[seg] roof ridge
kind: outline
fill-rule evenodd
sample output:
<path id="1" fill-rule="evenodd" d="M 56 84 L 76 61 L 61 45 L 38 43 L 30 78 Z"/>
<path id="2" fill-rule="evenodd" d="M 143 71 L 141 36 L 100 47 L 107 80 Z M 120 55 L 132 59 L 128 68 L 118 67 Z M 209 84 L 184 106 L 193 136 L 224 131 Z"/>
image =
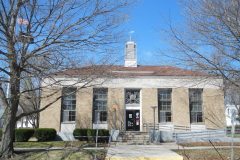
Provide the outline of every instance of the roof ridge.
<path id="1" fill-rule="evenodd" d="M 186 69 L 181 68 L 176 66 L 169 66 L 165 65 L 161 66 L 148 66 L 144 65 L 144 66 L 139 65 L 138 67 L 126 67 L 118 65 L 94 65 L 92 66 L 86 66 L 77 68 L 73 68 L 64 70 L 57 73 L 57 75 L 79 75 L 90 74 L 95 75 L 93 74 L 98 74 L 99 70 L 101 72 L 108 72 L 108 74 L 114 74 L 128 76 L 205 76 L 209 75 L 203 72 Z"/>

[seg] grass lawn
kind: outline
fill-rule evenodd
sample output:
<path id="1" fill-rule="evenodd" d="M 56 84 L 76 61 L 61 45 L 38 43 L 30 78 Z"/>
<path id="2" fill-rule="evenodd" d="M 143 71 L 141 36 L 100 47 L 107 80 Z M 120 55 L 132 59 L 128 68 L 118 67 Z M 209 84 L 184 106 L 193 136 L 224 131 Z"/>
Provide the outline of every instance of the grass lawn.
<path id="1" fill-rule="evenodd" d="M 67 160 L 92 160 L 96 157 L 97 160 L 104 160 L 104 159 L 106 155 L 106 150 L 97 150 L 99 151 L 91 150 L 78 150 L 64 149 L 64 150 L 46 151 L 36 152 L 18 153 L 15 156 L 14 160 L 23 160 L 21 159 L 28 160 Z"/>
<path id="2" fill-rule="evenodd" d="M 17 148 L 40 148 L 57 147 L 94 147 L 95 145 L 95 143 L 91 143 L 82 141 L 74 141 L 70 142 L 66 141 L 52 141 L 48 142 L 14 142 L 14 147 Z M 104 147 L 108 146 L 106 145 L 108 144 L 101 143 L 97 146 Z"/>
<path id="3" fill-rule="evenodd" d="M 181 155 L 183 155 L 184 159 L 185 160 L 220 160 L 224 159 L 225 160 L 229 160 L 231 155 L 231 150 L 229 149 L 217 149 L 220 154 L 220 155 L 218 154 L 216 150 L 212 149 L 201 149 L 203 150 L 198 149 L 194 149 L 192 150 L 173 150 L 176 152 Z M 239 158 L 240 160 L 240 149 L 234 149 L 234 153 L 235 155 L 234 159 L 238 160 Z"/>
<path id="4" fill-rule="evenodd" d="M 15 142 L 14 145 L 15 148 L 38 148 L 59 147 L 67 147 L 61 150 L 44 151 L 26 152 L 20 152 L 18 151 L 15 155 L 15 156 L 14 160 L 23 160 L 21 159 L 28 160 L 66 160 L 64 159 L 71 160 L 91 160 L 95 158 L 95 156 L 98 160 L 102 160 L 105 158 L 107 150 L 103 149 L 104 150 L 86 150 L 82 148 L 87 147 L 95 147 L 95 143 L 86 142 L 80 141 L 74 141 L 70 142 L 64 141 L 53 141 L 49 142 Z M 108 144 L 101 143 L 97 145 L 100 147 L 106 147 L 107 145 Z M 75 147 L 79 148 L 81 149 L 75 149 L 77 148 Z M 75 148 L 70 148 L 73 147 Z"/>

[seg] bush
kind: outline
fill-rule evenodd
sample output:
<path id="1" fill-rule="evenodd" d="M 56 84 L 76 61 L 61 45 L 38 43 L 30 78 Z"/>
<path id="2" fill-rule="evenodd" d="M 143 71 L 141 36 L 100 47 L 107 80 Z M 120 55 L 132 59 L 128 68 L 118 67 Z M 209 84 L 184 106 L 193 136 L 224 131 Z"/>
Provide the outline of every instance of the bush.
<path id="1" fill-rule="evenodd" d="M 240 128 L 240 125 L 236 125 L 235 128 Z"/>
<path id="2" fill-rule="evenodd" d="M 107 143 L 109 140 L 109 135 L 110 137 L 109 130 L 103 129 L 99 129 L 98 132 L 98 136 L 101 136 L 98 138 L 98 142 L 103 142 Z M 105 137 L 100 137 L 103 136 Z"/>
<path id="3" fill-rule="evenodd" d="M 25 128 L 21 128 L 19 129 L 15 129 L 15 140 L 19 142 L 27 142 L 34 134 L 34 129 Z"/>
<path id="4" fill-rule="evenodd" d="M 73 136 L 77 139 L 81 141 L 81 140 L 95 142 L 96 140 L 96 136 L 97 130 L 95 129 L 75 129 L 73 133 Z M 103 129 L 99 129 L 98 132 L 98 136 L 101 136 L 99 137 L 98 138 L 98 142 L 108 142 L 109 138 L 108 135 L 109 137 L 109 130 Z M 100 137 L 102 136 L 107 136 L 105 137 Z M 84 136 L 85 137 L 80 137 L 80 136 Z"/>
<path id="5" fill-rule="evenodd" d="M 96 130 L 94 129 L 88 129 L 87 131 L 88 141 L 95 141 Z"/>
<path id="6" fill-rule="evenodd" d="M 52 128 L 39 128 L 35 130 L 35 136 L 38 140 L 39 141 L 50 141 L 55 140 L 56 136 L 56 130 Z"/>
<path id="7" fill-rule="evenodd" d="M 82 141 L 87 141 L 88 140 L 87 133 L 88 129 L 80 129 L 78 128 L 74 130 L 73 134 L 74 138 L 79 140 Z"/>

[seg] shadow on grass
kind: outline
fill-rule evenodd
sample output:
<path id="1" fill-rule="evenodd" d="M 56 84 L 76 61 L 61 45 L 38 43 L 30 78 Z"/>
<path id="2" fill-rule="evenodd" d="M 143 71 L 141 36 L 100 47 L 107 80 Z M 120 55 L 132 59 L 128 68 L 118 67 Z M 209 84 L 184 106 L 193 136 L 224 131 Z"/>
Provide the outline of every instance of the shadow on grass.
<path id="1" fill-rule="evenodd" d="M 104 160 L 106 155 L 106 150 L 86 150 L 82 148 L 65 148 L 63 149 L 54 150 L 36 151 L 32 152 L 26 151 L 19 151 L 15 152 L 15 156 L 14 160 L 23 160 L 21 159 L 30 160 L 39 160 L 37 159 L 46 160 L 63 160 L 65 159 L 72 160 L 70 159 L 74 160 L 78 159 L 83 160 Z"/>

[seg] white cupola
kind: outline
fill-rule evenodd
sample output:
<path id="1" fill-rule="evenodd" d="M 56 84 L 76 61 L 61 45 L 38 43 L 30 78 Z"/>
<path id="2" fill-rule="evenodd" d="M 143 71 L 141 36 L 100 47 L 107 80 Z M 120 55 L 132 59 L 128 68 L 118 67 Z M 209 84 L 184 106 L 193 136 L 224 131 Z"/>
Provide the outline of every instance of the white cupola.
<path id="1" fill-rule="evenodd" d="M 137 53 L 136 44 L 135 42 L 130 40 L 131 41 L 126 42 L 125 49 L 125 65 L 123 66 L 128 67 L 137 67 Z"/>

